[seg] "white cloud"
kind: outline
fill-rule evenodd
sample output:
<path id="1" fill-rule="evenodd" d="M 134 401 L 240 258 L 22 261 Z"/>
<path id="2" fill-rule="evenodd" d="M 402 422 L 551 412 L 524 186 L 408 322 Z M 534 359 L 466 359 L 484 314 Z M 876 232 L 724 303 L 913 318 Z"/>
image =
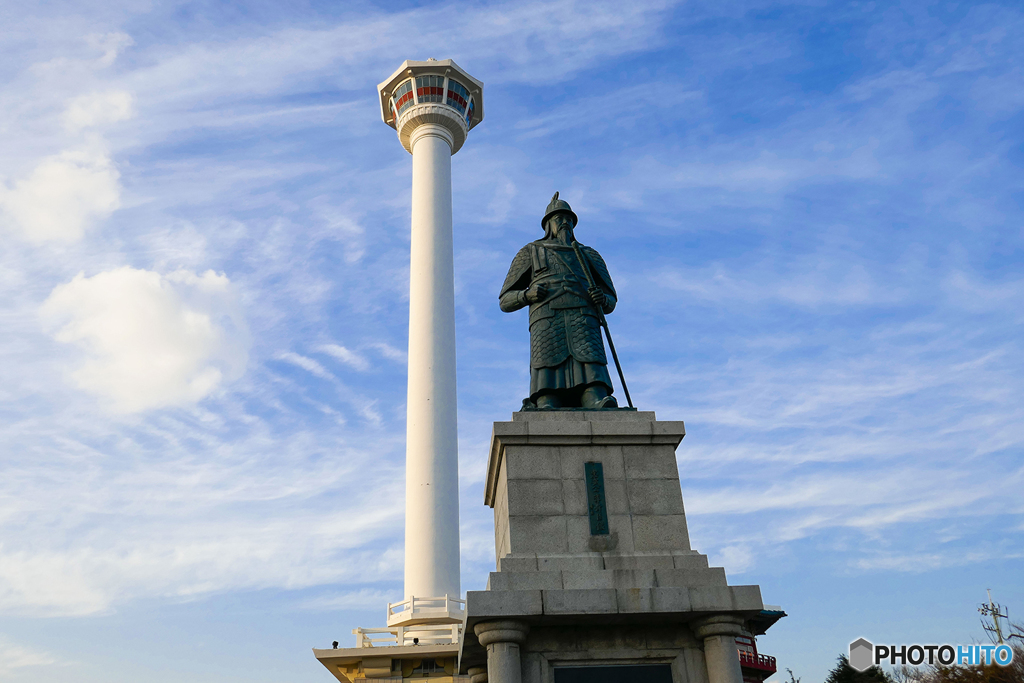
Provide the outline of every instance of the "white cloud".
<path id="1" fill-rule="evenodd" d="M 464 36 L 454 57 L 475 69 L 485 68 L 490 82 L 556 82 L 600 62 L 648 48 L 662 40 L 663 16 L 674 4 L 660 0 L 633 3 L 626 8 L 620 3 L 593 0 L 583 10 L 577 0 L 524 2 L 498 7 L 468 7 L 454 14 L 448 6 L 422 7 L 389 14 L 356 12 L 347 20 L 327 28 L 311 29 L 288 27 L 278 31 L 230 39 L 220 32 L 214 39 L 167 51 L 147 67 L 131 74 L 139 89 L 150 90 L 157 100 L 184 95 L 208 99 L 256 89 L 260 92 L 290 90 L 330 74 L 332 82 L 351 87 L 367 72 L 387 74 L 396 67 L 395 54 L 424 54 L 440 48 L 451 55 L 452 45 L 438 45 L 436 35 L 416 29 L 442 22 L 452 34 Z"/>
<path id="2" fill-rule="evenodd" d="M 367 548 L 400 525 L 401 508 L 375 509 L 370 499 L 383 491 L 379 484 L 350 501 L 350 507 L 328 516 L 287 508 L 302 500 L 302 494 L 289 491 L 280 504 L 264 501 L 262 508 L 277 519 L 240 520 L 231 503 L 210 501 L 211 483 L 227 489 L 231 481 L 206 481 L 223 474 L 208 467 L 191 478 L 166 481 L 176 500 L 161 500 L 156 484 L 140 474 L 134 481 L 152 498 L 152 506 L 160 509 L 159 517 L 139 511 L 131 521 L 103 524 L 89 529 L 89 548 L 33 548 L 16 552 L 0 552 L 0 609 L 7 613 L 47 616 L 99 614 L 140 595 L 158 595 L 191 598 L 226 589 L 278 587 L 301 588 L 344 580 L 357 583 L 396 579 L 401 564 L 379 548 Z M 103 498 L 94 505 L 113 518 L 125 514 L 115 502 Z M 168 515 L 188 520 L 179 526 L 162 523 Z M 337 488 L 337 475 L 323 478 Z M 188 501 L 189 511 L 182 510 L 182 502 Z M 191 483 L 197 488 L 188 494 Z"/>
<path id="3" fill-rule="evenodd" d="M 103 34 L 92 34 L 86 39 L 90 46 L 102 51 L 102 55 L 97 61 L 97 65 L 101 67 L 107 67 L 113 64 L 116 59 L 121 52 L 128 47 L 134 45 L 134 41 L 129 35 L 122 32 L 112 32 Z"/>
<path id="4" fill-rule="evenodd" d="M 342 346 L 334 344 L 330 344 L 319 347 L 319 349 L 353 368 L 360 371 L 367 371 L 370 367 L 369 362 L 362 356 Z"/>
<path id="5" fill-rule="evenodd" d="M 407 362 L 407 353 L 384 342 L 378 342 L 370 345 L 370 347 L 375 349 L 385 358 L 403 364 Z"/>
<path id="6" fill-rule="evenodd" d="M 359 414 L 368 422 L 378 427 L 383 424 L 383 417 L 375 408 L 375 401 L 369 404 L 357 407 Z"/>
<path id="7" fill-rule="evenodd" d="M 727 569 L 730 574 L 740 574 L 745 572 L 751 568 L 754 564 L 754 559 L 753 554 L 750 548 L 746 546 L 736 545 L 732 545 L 721 548 L 718 552 L 718 558 L 715 558 L 716 562 L 720 559 L 721 565 Z"/>
<path id="8" fill-rule="evenodd" d="M 840 305 L 868 305 L 895 302 L 906 298 L 906 286 L 897 286 L 891 281 L 877 282 L 879 275 L 871 272 L 864 265 L 853 260 L 850 255 L 837 250 L 821 250 L 799 259 L 791 259 L 784 265 L 785 271 L 780 271 L 780 265 L 769 260 L 741 271 L 716 263 L 700 269 L 663 269 L 646 274 L 645 278 L 656 286 L 651 290 L 658 296 L 658 292 L 683 292 L 688 298 L 723 304 L 727 302 L 735 304 L 771 301 L 809 308 Z"/>
<path id="9" fill-rule="evenodd" d="M 26 178 L 15 182 L 12 190 L 0 185 L 0 209 L 5 215 L 7 224 L 27 240 L 36 243 L 48 241 L 73 242 L 81 238 L 87 229 L 98 221 L 106 218 L 120 207 L 120 175 L 105 149 L 98 143 L 44 158 Z"/>
<path id="10" fill-rule="evenodd" d="M 103 92 L 95 92 L 80 96 L 70 101 L 64 113 L 64 126 L 71 131 L 77 131 L 84 128 L 102 125 L 127 120 L 134 116 L 134 99 L 131 93 L 121 90 L 114 90 Z"/>
<path id="11" fill-rule="evenodd" d="M 0 613 L 38 617 L 111 613 L 112 609 L 146 595 L 195 600 L 211 592 L 265 588 L 296 589 L 342 582 L 346 585 L 401 581 L 401 506 L 380 503 L 402 499 L 402 466 L 396 462 L 405 442 L 402 433 L 353 434 L 353 430 L 328 419 L 315 429 L 284 429 L 261 418 L 260 396 L 247 395 L 235 402 L 235 392 L 200 409 L 155 412 L 115 425 L 82 403 L 47 419 L 5 420 L 0 426 L 0 443 L 5 443 L 4 477 L 0 477 L 0 518 L 5 530 L 0 552 Z"/>
<path id="12" fill-rule="evenodd" d="M 366 588 L 355 591 L 349 591 L 321 596 L 305 601 L 300 605 L 305 609 L 316 611 L 327 611 L 365 609 L 383 609 L 388 603 L 397 601 L 399 597 L 395 595 L 394 591 L 372 590 Z"/>
<path id="13" fill-rule="evenodd" d="M 70 376 L 78 386 L 107 400 L 116 412 L 133 412 L 164 406 L 193 403 L 211 394 L 223 383 L 240 377 L 246 365 L 248 340 L 245 326 L 228 277 L 209 271 L 201 275 L 181 270 L 165 276 L 149 271 L 124 267 L 87 277 L 81 272 L 69 283 L 56 287 L 40 309 L 44 318 L 62 325 L 54 336 L 58 341 L 79 345 L 86 357 Z"/>
<path id="14" fill-rule="evenodd" d="M 400 470 L 375 458 L 368 466 L 366 453 L 346 448 L 335 434 L 293 433 L 283 440 L 274 438 L 259 421 L 246 420 L 253 433 L 243 444 L 218 442 L 215 431 L 192 423 L 187 438 L 170 437 L 160 429 L 146 431 L 146 437 L 161 442 L 160 453 L 145 450 L 127 438 L 114 448 L 116 456 L 59 457 L 45 467 L 29 460 L 14 469 L 23 500 L 37 502 L 39 508 L 23 507 L 5 521 L 10 532 L 0 552 L 0 612 L 41 616 L 97 614 L 144 594 L 193 598 L 218 590 L 267 587 L 300 588 L 343 580 L 357 583 L 397 580 L 402 558 L 381 545 L 381 538 L 394 547 L 395 529 L 401 530 L 401 506 L 379 506 L 379 496 L 390 499 L 401 494 Z M 331 509 L 311 508 L 308 501 L 330 492 Z M 57 462 L 63 463 L 51 478 L 40 475 Z M 379 442 L 365 447 L 391 450 L 395 443 Z M 366 485 L 352 491 L 353 476 Z M 6 481 L 0 487 L 10 491 L 17 485 Z M 212 449 L 197 457 L 206 442 Z M 263 512 L 251 517 L 254 506 Z"/>
<path id="15" fill-rule="evenodd" d="M 866 557 L 856 561 L 855 566 L 863 570 L 886 570 L 904 572 L 924 572 L 945 567 L 971 564 L 987 560 L 995 559 L 982 553 L 890 553 L 880 552 L 872 556 Z M 998 559 L 1008 559 L 1003 555 L 999 555 Z"/>
<path id="16" fill-rule="evenodd" d="M 1010 316 L 1021 313 L 1018 304 L 1024 297 L 1024 279 L 1010 280 L 1000 283 L 990 281 L 971 273 L 958 270 L 945 279 L 943 287 L 955 304 L 973 312 L 984 311 L 1001 311 Z"/>
<path id="17" fill-rule="evenodd" d="M 365 254 L 365 248 L 364 229 L 357 219 L 354 208 L 350 205 L 342 208 L 334 207 L 319 199 L 312 203 L 316 206 L 315 212 L 324 223 L 327 234 L 343 243 L 345 247 L 345 262 L 352 265 L 362 259 Z"/>
<path id="18" fill-rule="evenodd" d="M 109 600 L 95 575 L 109 575 L 110 567 L 97 567 L 96 551 L 77 549 L 66 553 L 57 551 L 35 551 L 3 552 L 0 556 L 0 606 L 7 610 L 28 607 L 38 613 L 90 614 L 105 611 L 109 605 Z"/>
<path id="19" fill-rule="evenodd" d="M 275 357 L 280 360 L 293 364 L 320 378 L 331 380 L 335 379 L 333 375 L 314 359 L 291 352 L 282 352 Z"/>
<path id="20" fill-rule="evenodd" d="M 8 674 L 17 669 L 32 667 L 49 666 L 56 663 L 55 658 L 49 653 L 12 642 L 0 636 L 0 674 Z"/>

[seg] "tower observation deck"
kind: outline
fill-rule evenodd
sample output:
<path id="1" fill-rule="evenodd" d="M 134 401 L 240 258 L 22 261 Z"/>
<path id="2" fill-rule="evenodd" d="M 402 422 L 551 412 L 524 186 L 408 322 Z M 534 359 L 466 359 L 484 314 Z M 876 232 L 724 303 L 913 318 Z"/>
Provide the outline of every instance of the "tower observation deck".
<path id="1" fill-rule="evenodd" d="M 396 130 L 403 147 L 412 154 L 416 138 L 413 134 L 420 130 L 420 135 L 430 132 L 449 141 L 449 156 L 459 151 L 465 142 L 469 131 L 482 121 L 484 115 L 483 102 L 483 84 L 464 71 L 452 60 L 414 61 L 408 60 L 385 81 L 378 86 L 381 103 L 381 111 L 384 122 Z M 441 126 L 448 134 L 419 128 L 425 123 Z"/>

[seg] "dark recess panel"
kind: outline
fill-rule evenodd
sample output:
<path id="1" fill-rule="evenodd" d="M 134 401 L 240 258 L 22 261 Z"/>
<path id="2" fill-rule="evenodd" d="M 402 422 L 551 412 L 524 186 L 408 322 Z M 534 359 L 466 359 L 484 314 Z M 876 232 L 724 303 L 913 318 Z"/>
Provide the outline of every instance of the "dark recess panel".
<path id="1" fill-rule="evenodd" d="M 671 667 L 667 664 L 657 665 L 590 666 L 580 667 L 555 667 L 554 672 L 554 683 L 672 683 Z"/>

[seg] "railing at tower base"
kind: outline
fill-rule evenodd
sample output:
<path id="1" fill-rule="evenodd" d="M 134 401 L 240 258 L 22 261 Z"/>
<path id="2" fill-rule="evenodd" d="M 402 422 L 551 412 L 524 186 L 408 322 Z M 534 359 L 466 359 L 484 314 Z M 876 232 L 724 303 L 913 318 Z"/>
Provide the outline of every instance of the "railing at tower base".
<path id="1" fill-rule="evenodd" d="M 418 597 L 414 596 L 404 601 L 388 604 L 387 621 L 388 626 L 421 624 L 430 623 L 451 623 L 465 621 L 465 601 L 445 595 L 440 597 Z"/>
<path id="2" fill-rule="evenodd" d="M 459 645 L 463 628 L 463 622 L 448 624 L 424 624 L 413 626 L 401 626 L 381 628 L 359 628 L 353 629 L 352 633 L 356 635 L 356 647 L 361 648 L 425 645 Z"/>

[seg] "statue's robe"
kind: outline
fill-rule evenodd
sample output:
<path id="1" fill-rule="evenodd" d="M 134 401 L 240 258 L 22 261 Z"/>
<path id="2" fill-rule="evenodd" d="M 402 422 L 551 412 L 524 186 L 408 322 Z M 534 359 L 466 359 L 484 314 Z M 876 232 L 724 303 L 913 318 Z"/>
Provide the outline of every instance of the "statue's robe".
<path id="1" fill-rule="evenodd" d="M 602 337 L 595 306 L 589 296 L 587 279 L 572 247 L 550 240 L 538 240 L 523 247 L 513 260 L 499 296 L 501 309 L 507 313 L 528 306 L 524 293 L 534 282 L 547 285 L 547 293 L 542 301 L 529 305 L 529 325 L 531 340 L 531 376 L 530 399 L 535 402 L 540 395 L 547 393 L 562 393 L 578 405 L 579 396 L 586 387 L 595 384 L 605 384 L 610 394 L 612 389 Z M 595 282 L 607 298 L 602 310 L 606 314 L 614 310 L 617 298 L 606 264 L 596 250 L 580 245 Z"/>

